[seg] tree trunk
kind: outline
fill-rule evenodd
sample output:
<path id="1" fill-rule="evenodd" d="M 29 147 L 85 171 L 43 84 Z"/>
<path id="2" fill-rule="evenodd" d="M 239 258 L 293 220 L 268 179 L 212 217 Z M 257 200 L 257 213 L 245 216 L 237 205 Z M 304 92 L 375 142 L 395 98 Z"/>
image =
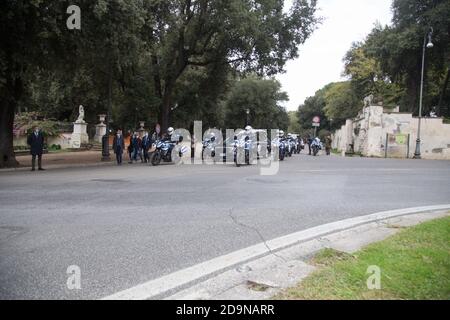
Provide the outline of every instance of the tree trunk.
<path id="1" fill-rule="evenodd" d="M 17 167 L 18 163 L 16 160 L 13 147 L 13 129 L 15 112 L 17 103 L 15 99 L 6 97 L 7 98 L 2 98 L 0 108 L 1 109 L 0 114 L 0 168 L 8 168 Z"/>
<path id="2" fill-rule="evenodd" d="M 170 112 L 172 101 L 172 92 L 173 90 L 171 85 L 170 85 L 166 87 L 162 98 L 162 102 L 160 108 L 160 119 L 161 133 L 165 133 L 167 130 L 170 124 L 169 123 Z"/>

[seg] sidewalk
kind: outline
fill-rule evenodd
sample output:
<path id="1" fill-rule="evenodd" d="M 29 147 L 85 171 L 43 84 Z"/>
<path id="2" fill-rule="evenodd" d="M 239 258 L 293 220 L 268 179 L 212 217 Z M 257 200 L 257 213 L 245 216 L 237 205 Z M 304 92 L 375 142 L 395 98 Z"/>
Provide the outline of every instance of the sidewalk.
<path id="1" fill-rule="evenodd" d="M 111 165 L 115 163 L 115 156 L 111 151 L 111 161 L 105 162 L 101 160 L 102 155 L 101 151 L 81 151 L 79 152 L 70 152 L 48 153 L 43 155 L 43 159 L 42 161 L 44 169 L 55 169 L 77 167 L 98 166 Z M 24 156 L 17 156 L 16 159 L 19 163 L 19 167 L 15 168 L 0 169 L 0 172 L 22 171 L 31 170 L 31 155 L 26 155 Z"/>
<path id="2" fill-rule="evenodd" d="M 372 222 L 311 239 L 283 250 L 277 251 L 258 259 L 244 263 L 238 266 L 169 296 L 163 298 L 170 300 L 259 300 L 271 299 L 289 288 L 294 287 L 313 272 L 317 270 L 317 266 L 310 263 L 311 258 L 320 251 L 326 248 L 334 249 L 347 254 L 351 254 L 372 243 L 381 241 L 397 233 L 404 228 L 417 225 L 423 222 L 443 217 L 450 216 L 450 211 L 447 209 L 430 212 L 424 212 L 395 217 Z"/>

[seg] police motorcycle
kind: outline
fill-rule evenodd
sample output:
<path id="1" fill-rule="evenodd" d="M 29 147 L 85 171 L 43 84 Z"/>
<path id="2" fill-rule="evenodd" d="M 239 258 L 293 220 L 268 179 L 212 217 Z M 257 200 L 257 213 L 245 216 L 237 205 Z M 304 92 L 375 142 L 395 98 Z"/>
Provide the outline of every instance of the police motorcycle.
<path id="1" fill-rule="evenodd" d="M 164 139 L 157 140 L 154 144 L 154 151 L 151 156 L 150 163 L 154 166 L 158 166 L 162 162 L 170 163 L 173 162 L 176 164 L 180 163 L 182 156 L 188 152 L 188 148 L 185 146 L 181 146 L 180 144 L 183 140 L 182 136 L 176 137 L 172 137 L 174 130 L 171 126 L 167 131 L 168 136 Z"/>
<path id="2" fill-rule="evenodd" d="M 290 133 L 288 135 L 288 139 L 287 139 L 289 144 L 290 152 L 290 158 L 293 154 L 297 154 L 297 141 L 295 135 L 294 135 Z"/>
<path id="3" fill-rule="evenodd" d="M 284 132 L 283 130 L 279 130 L 278 133 L 278 137 L 272 140 L 271 145 L 271 149 L 272 155 L 274 151 L 278 149 L 278 155 L 279 161 L 283 161 L 285 159 L 286 153 L 286 146 L 284 142 Z"/>
<path id="4" fill-rule="evenodd" d="M 246 126 L 245 131 L 240 132 L 239 134 L 234 137 L 234 143 L 233 150 L 234 162 L 237 167 L 239 167 L 243 164 L 250 165 L 253 159 L 253 149 L 257 147 L 253 141 L 254 135 L 253 130 L 251 126 Z M 254 151 L 257 152 L 257 150 Z"/>
<path id="5" fill-rule="evenodd" d="M 291 141 L 292 137 L 291 133 L 290 135 L 289 133 L 286 138 L 283 142 L 284 142 L 285 146 L 285 156 L 292 157 L 293 153 L 293 146 Z"/>
<path id="6" fill-rule="evenodd" d="M 317 137 L 312 141 L 311 145 L 312 153 L 313 151 L 313 156 L 317 156 L 319 151 L 323 149 L 322 143 L 318 137 Z"/>
<path id="7" fill-rule="evenodd" d="M 216 156 L 216 147 L 218 146 L 217 141 L 215 134 L 216 133 L 211 133 L 209 137 L 202 142 L 203 147 L 202 150 L 202 160 L 205 161 L 211 159 L 215 162 Z"/>

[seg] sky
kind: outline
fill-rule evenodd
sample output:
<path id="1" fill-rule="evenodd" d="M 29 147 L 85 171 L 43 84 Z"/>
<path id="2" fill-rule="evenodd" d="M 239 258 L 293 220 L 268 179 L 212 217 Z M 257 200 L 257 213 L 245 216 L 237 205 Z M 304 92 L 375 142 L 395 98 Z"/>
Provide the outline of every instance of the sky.
<path id="1" fill-rule="evenodd" d="M 363 40 L 373 28 L 375 23 L 390 24 L 392 18 L 391 5 L 392 0 L 318 0 L 318 16 L 323 17 L 323 21 L 308 40 L 299 49 L 299 58 L 288 62 L 285 67 L 286 73 L 276 76 L 283 86 L 282 90 L 288 93 L 290 100 L 284 104 L 288 111 L 297 110 L 299 105 L 303 103 L 306 98 L 314 95 L 316 91 L 331 82 L 346 80 L 341 76 L 344 67 L 342 59 L 350 48 L 353 42 Z M 292 0 L 285 0 L 286 7 L 290 7 Z"/>

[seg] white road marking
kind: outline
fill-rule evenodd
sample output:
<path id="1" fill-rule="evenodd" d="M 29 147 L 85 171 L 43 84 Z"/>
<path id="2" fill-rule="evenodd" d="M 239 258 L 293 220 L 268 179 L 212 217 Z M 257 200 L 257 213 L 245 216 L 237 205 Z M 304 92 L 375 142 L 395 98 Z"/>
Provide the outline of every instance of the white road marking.
<path id="1" fill-rule="evenodd" d="M 269 254 L 267 246 L 271 248 L 273 252 L 293 245 L 302 242 L 331 233 L 340 231 L 364 224 L 393 217 L 430 211 L 445 210 L 450 209 L 450 204 L 445 205 L 440 205 L 385 211 L 364 216 L 347 219 L 322 225 L 267 241 L 266 244 L 262 243 L 221 256 L 210 260 L 138 285 L 129 289 L 124 290 L 103 298 L 101 300 L 142 300 L 151 298 L 195 281 L 247 261 Z"/>

